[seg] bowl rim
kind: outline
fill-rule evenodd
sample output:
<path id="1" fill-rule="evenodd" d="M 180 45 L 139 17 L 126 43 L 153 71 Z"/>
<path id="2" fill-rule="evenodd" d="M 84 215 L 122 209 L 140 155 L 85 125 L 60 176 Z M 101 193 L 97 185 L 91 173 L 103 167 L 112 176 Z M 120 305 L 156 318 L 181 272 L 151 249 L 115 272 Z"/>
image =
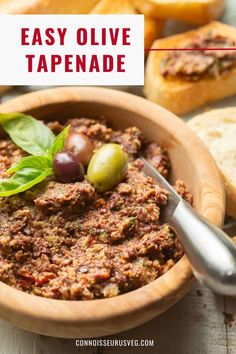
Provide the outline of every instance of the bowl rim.
<path id="1" fill-rule="evenodd" d="M 80 301 L 49 299 L 37 296 L 20 291 L 0 282 L 0 317 L 24 328 L 31 328 L 38 333 L 47 334 L 42 325 L 41 329 L 36 323 L 34 328 L 34 321 L 46 319 L 51 324 L 71 325 L 80 324 L 87 326 L 102 323 L 101 321 L 118 320 L 124 316 L 131 315 L 135 318 L 140 315 L 140 310 L 145 311 L 149 314 L 149 319 L 164 311 L 184 295 L 191 286 L 193 278 L 193 273 L 185 254 L 178 263 L 166 273 L 152 282 L 142 287 L 132 291 L 112 298 Z M 43 107 L 45 103 L 51 105 L 74 102 L 88 102 L 92 100 L 96 103 L 106 103 L 118 107 L 141 113 L 147 118 L 159 124 L 155 117 L 159 115 L 166 115 L 166 126 L 174 135 L 174 126 L 179 128 L 179 134 L 185 148 L 189 146 L 195 147 L 194 154 L 202 159 L 204 167 L 200 173 L 209 181 L 207 196 L 211 195 L 211 204 L 206 202 L 206 194 L 202 195 L 201 207 L 199 211 L 212 222 L 219 226 L 223 223 L 225 207 L 224 202 L 224 191 L 220 175 L 213 159 L 205 146 L 182 120 L 165 109 L 140 97 L 125 92 L 97 87 L 61 87 L 37 91 L 20 96 L 0 105 L 0 112 L 3 113 L 16 111 L 25 112 Z M 29 325 L 21 324 L 20 317 L 24 317 Z M 140 325 L 147 320 L 138 319 Z M 111 329 L 110 333 L 118 332 Z M 152 307 L 156 309 L 152 314 Z M 168 125 L 167 121 L 174 123 Z M 203 152 L 201 158 L 199 152 Z M 50 312 L 47 310 L 50 305 Z"/>

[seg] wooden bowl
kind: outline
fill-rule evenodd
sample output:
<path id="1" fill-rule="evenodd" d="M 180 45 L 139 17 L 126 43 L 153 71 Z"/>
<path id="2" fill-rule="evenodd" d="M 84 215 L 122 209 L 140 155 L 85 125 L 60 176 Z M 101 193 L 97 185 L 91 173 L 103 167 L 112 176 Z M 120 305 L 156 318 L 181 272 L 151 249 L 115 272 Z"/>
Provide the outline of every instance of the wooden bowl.
<path id="1" fill-rule="evenodd" d="M 139 127 L 147 137 L 156 141 L 168 148 L 172 164 L 172 179 L 180 178 L 185 182 L 193 194 L 195 207 L 203 215 L 218 226 L 222 224 L 225 210 L 223 189 L 220 176 L 213 160 L 205 147 L 183 122 L 170 112 L 146 100 L 133 95 L 117 91 L 99 88 L 56 88 L 23 95 L 0 106 L 0 113 L 17 111 L 29 113 L 38 118 L 42 118 L 47 120 L 56 119 L 62 120 L 67 118 L 84 116 L 93 117 L 104 116 L 109 119 L 114 127 L 122 128 L 134 125 Z M 151 283 L 136 290 L 113 298 L 87 301 L 66 301 L 42 298 L 19 291 L 0 282 L 0 314 L 1 318 L 27 330 L 50 336 L 75 338 L 103 336 L 126 330 L 139 325 L 153 318 L 166 310 L 180 299 L 191 286 L 193 279 L 192 270 L 185 255 L 175 266 L 164 275 Z"/>

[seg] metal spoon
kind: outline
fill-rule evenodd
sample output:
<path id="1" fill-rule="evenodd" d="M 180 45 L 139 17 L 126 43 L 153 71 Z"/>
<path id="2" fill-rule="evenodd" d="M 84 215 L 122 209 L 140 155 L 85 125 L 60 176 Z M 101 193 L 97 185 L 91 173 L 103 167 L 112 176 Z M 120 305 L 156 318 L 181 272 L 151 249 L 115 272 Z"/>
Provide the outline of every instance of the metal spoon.
<path id="1" fill-rule="evenodd" d="M 231 239 L 219 228 L 213 225 L 200 215 L 189 205 L 182 199 L 161 174 L 149 164 L 146 159 L 142 158 L 144 165 L 143 172 L 156 180 L 161 187 L 168 191 L 169 196 L 167 205 L 163 209 L 163 220 L 169 224 L 176 232 L 179 236 L 192 267 L 197 278 L 215 292 L 225 295 L 236 295 L 236 247 Z"/>

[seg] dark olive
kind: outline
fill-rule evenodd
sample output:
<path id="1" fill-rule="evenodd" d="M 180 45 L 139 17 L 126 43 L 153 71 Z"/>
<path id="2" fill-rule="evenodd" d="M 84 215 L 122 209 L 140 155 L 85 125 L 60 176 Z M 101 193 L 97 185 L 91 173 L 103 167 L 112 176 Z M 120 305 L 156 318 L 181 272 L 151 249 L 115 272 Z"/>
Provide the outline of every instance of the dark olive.
<path id="1" fill-rule="evenodd" d="M 59 181 L 63 183 L 69 183 L 78 181 L 82 181 L 84 178 L 84 170 L 83 166 L 79 161 L 77 157 L 72 152 L 66 151 L 68 152 L 65 151 L 58 153 L 54 156 L 54 161 L 53 166 L 55 174 L 58 180 Z"/>
<path id="2" fill-rule="evenodd" d="M 87 166 L 92 156 L 94 148 L 93 144 L 89 138 L 85 135 L 81 133 L 72 133 L 68 135 L 68 136 L 65 143 L 65 150 L 68 150 L 74 153 L 82 164 L 85 166 Z"/>

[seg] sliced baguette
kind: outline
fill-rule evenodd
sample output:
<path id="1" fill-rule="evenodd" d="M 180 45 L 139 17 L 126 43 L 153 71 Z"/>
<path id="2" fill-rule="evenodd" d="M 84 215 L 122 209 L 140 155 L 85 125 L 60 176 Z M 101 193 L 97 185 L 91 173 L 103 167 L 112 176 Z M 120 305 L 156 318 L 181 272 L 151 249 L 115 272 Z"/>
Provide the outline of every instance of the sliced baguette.
<path id="1" fill-rule="evenodd" d="M 13 14 L 77 14 L 75 13 L 85 14 L 89 13 L 92 9 L 98 2 L 100 0 L 0 0 L 0 13 Z"/>
<path id="2" fill-rule="evenodd" d="M 46 13 L 51 14 L 88 14 L 94 7 L 98 2 L 100 0 L 40 0 L 42 1 L 46 1 L 47 3 Z"/>
<path id="3" fill-rule="evenodd" d="M 0 0 L 0 13 L 3 14 L 25 14 L 37 12 L 41 13 L 42 10 L 47 7 L 47 0 L 46 1 L 42 0 L 20 0 L 22 1 L 16 0 Z"/>
<path id="4" fill-rule="evenodd" d="M 203 141 L 209 149 L 217 164 L 220 170 L 224 180 L 226 192 L 226 206 L 227 214 L 235 218 L 236 218 L 236 106 L 231 108 L 226 108 L 213 110 L 197 116 L 190 120 L 188 123 L 190 127 Z"/>
<path id="5" fill-rule="evenodd" d="M 144 42 L 145 48 L 151 48 L 152 45 L 154 40 L 158 38 L 160 38 L 162 31 L 164 27 L 164 21 L 155 19 L 145 15 L 144 19 L 145 19 L 144 38 Z M 148 54 L 148 52 L 145 53 Z"/>
<path id="6" fill-rule="evenodd" d="M 91 12 L 93 14 L 136 14 L 138 13 L 137 9 L 134 5 L 133 0 L 100 0 L 100 2 L 95 6 Z M 154 19 L 148 16 L 145 16 L 145 27 L 144 36 L 145 48 L 149 48 L 152 44 L 155 39 L 160 37 L 163 27 L 165 21 Z"/>
<path id="7" fill-rule="evenodd" d="M 134 0 L 136 5 L 141 12 L 149 16 L 160 18 L 168 19 L 170 18 L 190 23 L 199 24 L 205 24 L 209 22 L 218 18 L 222 12 L 224 8 L 225 4 L 225 0 Z"/>
<path id="8" fill-rule="evenodd" d="M 98 3 L 91 12 L 91 13 L 96 14 L 135 14 L 137 13 L 135 8 L 133 5 L 131 0 L 121 0 L 123 1 L 117 0 L 100 0 Z"/>
<path id="9" fill-rule="evenodd" d="M 160 71 L 162 61 L 168 56 L 168 51 L 154 51 L 149 54 L 146 67 L 145 87 L 144 90 L 147 98 L 165 107 L 176 114 L 185 114 L 198 108 L 209 102 L 218 100 L 236 93 L 236 66 L 231 69 L 228 73 L 225 73 L 216 78 L 203 78 L 196 82 L 189 82 L 180 78 L 167 78 L 163 77 Z M 236 37 L 236 28 L 219 22 L 213 22 L 198 29 L 155 41 L 152 47 L 157 49 L 181 47 L 185 46 L 197 33 L 207 33 L 210 31 L 213 33 L 220 34 L 235 39 Z"/>

